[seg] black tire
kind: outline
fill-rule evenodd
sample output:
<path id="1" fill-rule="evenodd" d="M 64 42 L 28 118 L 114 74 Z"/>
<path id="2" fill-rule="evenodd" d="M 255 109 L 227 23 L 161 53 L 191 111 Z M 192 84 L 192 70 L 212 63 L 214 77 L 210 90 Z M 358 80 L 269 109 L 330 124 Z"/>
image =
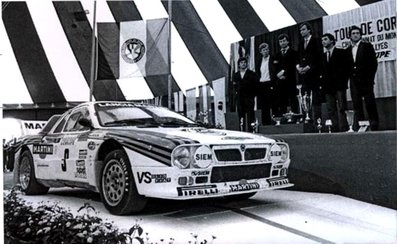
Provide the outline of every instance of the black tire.
<path id="1" fill-rule="evenodd" d="M 130 163 L 127 154 L 122 150 L 114 150 L 108 154 L 105 158 L 100 177 L 100 192 L 103 203 L 110 213 L 117 215 L 126 215 L 139 212 L 143 210 L 147 202 L 147 198 L 138 194 L 138 193 L 132 172 Z"/>
<path id="2" fill-rule="evenodd" d="M 48 192 L 49 188 L 44 186 L 38 182 L 36 178 L 34 169 L 33 158 L 30 152 L 28 151 L 24 151 L 21 155 L 17 170 L 18 183 L 19 183 L 23 192 L 28 195 L 40 195 L 45 194 Z"/>

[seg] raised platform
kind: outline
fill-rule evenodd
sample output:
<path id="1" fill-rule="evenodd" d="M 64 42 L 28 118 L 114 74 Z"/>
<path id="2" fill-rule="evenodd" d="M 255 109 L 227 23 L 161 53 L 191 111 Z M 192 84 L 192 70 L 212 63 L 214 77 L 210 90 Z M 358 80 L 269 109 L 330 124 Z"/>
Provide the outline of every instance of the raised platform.
<path id="1" fill-rule="evenodd" d="M 284 134 L 305 133 L 313 133 L 318 132 L 314 124 L 308 124 L 303 123 L 299 124 L 287 124 L 273 125 L 259 126 L 259 133 L 264 134 Z M 326 132 L 326 128 L 322 128 L 322 132 Z"/>
<path id="2" fill-rule="evenodd" d="M 381 132 L 347 133 L 308 133 L 302 134 L 266 135 L 276 139 L 284 139 L 289 143 L 291 152 L 291 163 L 289 173 L 290 181 L 295 184 L 294 190 L 310 191 L 315 192 L 333 193 L 391 208 L 397 209 L 397 203 L 396 199 L 397 193 L 397 173 L 396 175 L 397 164 L 396 157 L 397 131 L 383 131 Z"/>

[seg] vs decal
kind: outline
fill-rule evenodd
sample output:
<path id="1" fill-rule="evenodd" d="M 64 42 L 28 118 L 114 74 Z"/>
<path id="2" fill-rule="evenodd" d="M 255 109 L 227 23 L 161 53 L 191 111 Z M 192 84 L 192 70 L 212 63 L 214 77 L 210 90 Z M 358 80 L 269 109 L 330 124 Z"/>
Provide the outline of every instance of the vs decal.
<path id="1" fill-rule="evenodd" d="M 171 182 L 171 178 L 167 177 L 167 174 L 152 174 L 149 172 L 139 172 L 137 173 L 138 181 L 140 184 L 144 182 L 145 183 L 152 183 L 154 180 L 154 183 L 164 183 Z"/>

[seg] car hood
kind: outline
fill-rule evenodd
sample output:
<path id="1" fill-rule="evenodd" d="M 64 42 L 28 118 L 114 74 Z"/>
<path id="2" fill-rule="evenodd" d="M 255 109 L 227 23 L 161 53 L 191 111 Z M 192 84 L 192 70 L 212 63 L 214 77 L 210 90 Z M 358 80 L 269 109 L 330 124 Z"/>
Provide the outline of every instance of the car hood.
<path id="1" fill-rule="evenodd" d="M 234 131 L 214 129 L 209 129 L 197 127 L 198 128 L 187 128 L 174 130 L 170 130 L 168 133 L 175 135 L 192 139 L 198 141 L 203 144 L 232 144 L 244 142 L 245 143 L 272 143 L 275 141 L 262 135 L 250 133 Z"/>
<path id="2" fill-rule="evenodd" d="M 117 131 L 125 136 L 137 137 L 137 134 L 140 138 L 145 137 L 154 139 L 155 138 L 173 138 L 181 140 L 187 143 L 214 144 L 241 144 L 239 143 L 251 144 L 266 143 L 266 144 L 275 142 L 275 140 L 269 138 L 259 134 L 217 129 L 208 129 L 201 127 L 177 128 L 163 128 L 138 128 L 125 129 L 115 130 Z"/>

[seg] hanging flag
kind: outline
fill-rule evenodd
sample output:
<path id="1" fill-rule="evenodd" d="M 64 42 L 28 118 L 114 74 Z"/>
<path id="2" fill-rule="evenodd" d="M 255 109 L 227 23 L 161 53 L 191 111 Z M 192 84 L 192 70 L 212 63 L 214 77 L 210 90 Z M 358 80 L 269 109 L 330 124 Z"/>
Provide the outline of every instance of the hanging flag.
<path id="1" fill-rule="evenodd" d="M 168 74 L 169 70 L 168 59 L 169 52 L 168 47 L 169 30 L 168 25 L 168 19 L 158 19 L 135 21 L 128 21 L 117 23 L 98 23 L 98 39 L 99 43 L 98 70 L 97 79 L 118 79 L 147 76 Z"/>

